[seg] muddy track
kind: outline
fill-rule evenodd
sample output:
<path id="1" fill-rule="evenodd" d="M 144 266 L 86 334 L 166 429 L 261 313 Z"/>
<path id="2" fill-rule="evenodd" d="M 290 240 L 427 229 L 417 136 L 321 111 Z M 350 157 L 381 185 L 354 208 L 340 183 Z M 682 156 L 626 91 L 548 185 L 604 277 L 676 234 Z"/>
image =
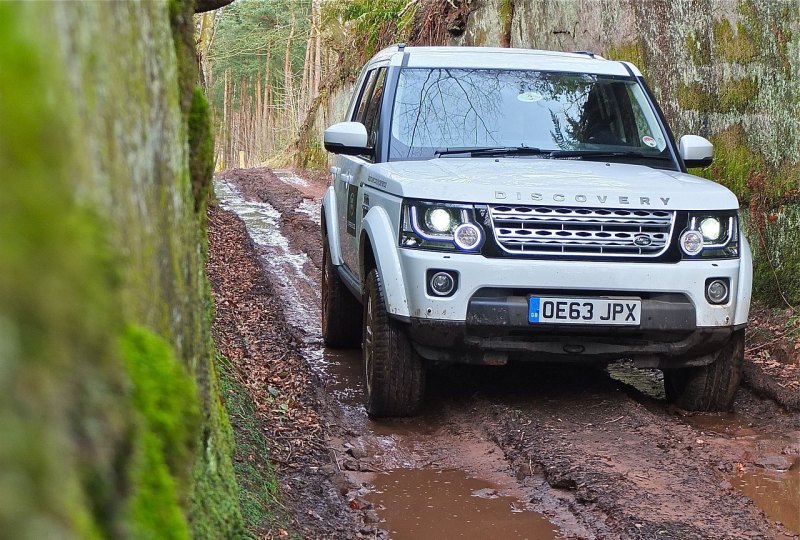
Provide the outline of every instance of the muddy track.
<path id="1" fill-rule="evenodd" d="M 241 278 L 261 285 L 271 316 L 268 323 L 282 329 L 268 334 L 264 350 L 250 353 L 250 364 L 288 355 L 306 383 L 321 389 L 310 398 L 308 389 L 287 388 L 298 395 L 297 406 L 320 418 L 321 427 L 305 459 L 314 472 L 300 484 L 314 483 L 316 495 L 304 503 L 301 485 L 290 488 L 291 506 L 304 537 L 481 538 L 779 538 L 797 535 L 775 520 L 782 518 L 791 529 L 800 529 L 792 520 L 792 506 L 800 503 L 789 482 L 789 495 L 779 500 L 789 512 L 761 503 L 773 516 L 767 516 L 751 499 L 740 494 L 765 469 L 789 466 L 800 452 L 800 418 L 743 388 L 737 397 L 734 415 L 689 415 L 673 409 L 663 401 L 657 372 L 641 372 L 623 364 L 614 367 L 614 379 L 606 371 L 560 366 L 522 365 L 499 368 L 454 367 L 432 370 L 423 414 L 416 419 L 372 422 L 361 408 L 360 351 L 334 351 L 321 348 L 318 316 L 321 249 L 317 211 L 324 186 L 281 172 L 277 175 L 267 169 L 229 170 L 218 179 L 218 196 L 223 206 L 242 215 L 254 242 L 227 234 L 228 250 L 238 241 L 245 260 Z M 479 488 L 465 480 L 467 497 L 449 505 L 434 491 L 443 471 L 454 471 L 487 484 Z M 449 515 L 461 515 L 449 526 L 452 536 L 428 528 L 424 508 L 435 508 L 434 522 L 442 522 Z M 477 497 L 500 503 L 499 508 L 481 507 L 471 516 L 463 505 Z M 224 219 L 211 220 L 210 230 L 243 228 L 229 212 Z M 415 503 L 409 506 L 392 494 L 392 485 L 402 485 Z M 244 327 L 218 322 L 225 332 L 245 334 L 265 331 Z M 301 467 L 284 466 L 280 470 L 284 478 L 296 478 Z M 266 390 L 256 379 L 249 387 L 256 401 Z M 238 293 L 217 292 L 236 304 Z"/>

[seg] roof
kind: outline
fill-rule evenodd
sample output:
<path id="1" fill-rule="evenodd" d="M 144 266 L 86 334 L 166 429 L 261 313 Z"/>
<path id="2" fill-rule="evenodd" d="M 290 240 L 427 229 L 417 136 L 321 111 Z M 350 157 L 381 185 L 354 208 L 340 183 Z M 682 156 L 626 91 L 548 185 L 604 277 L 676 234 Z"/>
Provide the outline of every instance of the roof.
<path id="1" fill-rule="evenodd" d="M 599 56 L 586 53 L 573 53 L 513 48 L 479 47 L 425 47 L 408 46 L 401 49 L 397 44 L 381 50 L 370 60 L 370 64 L 387 62 L 391 65 L 404 65 L 408 67 L 457 67 L 493 69 L 527 69 L 541 71 L 550 71 L 588 73 L 603 75 L 616 75 L 629 76 L 628 66 L 635 75 L 642 76 L 639 71 L 632 63 L 608 60 Z"/>

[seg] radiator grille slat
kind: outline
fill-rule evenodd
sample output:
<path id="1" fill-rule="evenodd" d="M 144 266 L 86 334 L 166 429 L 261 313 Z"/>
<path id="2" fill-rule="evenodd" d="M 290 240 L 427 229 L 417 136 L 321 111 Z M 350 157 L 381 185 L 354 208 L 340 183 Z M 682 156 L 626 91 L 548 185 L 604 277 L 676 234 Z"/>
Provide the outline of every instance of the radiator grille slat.
<path id="1" fill-rule="evenodd" d="M 516 255 L 557 254 L 577 256 L 627 256 L 658 257 L 669 247 L 676 213 L 671 211 L 657 210 L 604 209 L 517 205 L 494 205 L 489 207 L 495 239 L 500 247 L 508 253 Z"/>

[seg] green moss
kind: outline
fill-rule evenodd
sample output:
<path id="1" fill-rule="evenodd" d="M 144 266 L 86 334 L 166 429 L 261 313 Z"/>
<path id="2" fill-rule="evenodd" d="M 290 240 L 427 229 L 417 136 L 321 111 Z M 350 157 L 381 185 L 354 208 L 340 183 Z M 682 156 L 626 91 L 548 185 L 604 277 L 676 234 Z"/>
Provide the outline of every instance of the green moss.
<path id="1" fill-rule="evenodd" d="M 182 509 L 182 501 L 186 500 L 187 483 L 199 419 L 199 403 L 194 380 L 176 358 L 169 344 L 158 336 L 143 328 L 133 326 L 128 328 L 121 342 L 121 352 L 134 387 L 133 402 L 141 423 L 135 446 L 137 457 L 131 480 L 133 488 L 130 504 L 130 526 L 136 538 L 189 538 L 189 528 Z"/>
<path id="2" fill-rule="evenodd" d="M 794 306 L 800 306 L 800 282 L 797 278 L 800 273 L 800 251 L 794 248 L 800 241 L 800 204 L 789 204 L 770 211 L 765 216 L 751 216 L 748 211 L 743 213 L 743 223 L 753 254 L 754 271 L 753 292 L 755 297 L 765 304 L 776 307 L 785 307 L 787 303 Z"/>
<path id="3" fill-rule="evenodd" d="M 701 111 L 702 112 L 712 112 L 718 109 L 718 101 L 716 96 L 712 93 L 708 91 L 699 83 L 692 83 L 688 85 L 681 83 L 677 89 L 677 97 L 679 105 L 684 109 Z"/>
<path id="4" fill-rule="evenodd" d="M 753 78 L 744 78 L 736 80 L 732 80 L 722 83 L 718 91 L 709 91 L 701 83 L 680 84 L 677 89 L 677 97 L 679 105 L 684 109 L 697 111 L 705 113 L 715 112 L 728 113 L 734 112 L 739 113 L 749 112 L 753 107 L 758 96 L 758 84 Z"/>
<path id="5" fill-rule="evenodd" d="M 190 171 L 196 212 L 204 214 L 208 196 L 211 190 L 214 161 L 214 144 L 208 105 L 204 92 L 201 87 L 195 87 L 191 107 L 188 118 L 188 128 Z"/>
<path id="6" fill-rule="evenodd" d="M 743 127 L 739 123 L 711 138 L 714 145 L 714 163 L 707 169 L 703 175 L 709 177 L 731 189 L 743 203 L 749 201 L 751 195 L 748 180 L 752 172 L 765 169 L 765 162 L 763 156 L 754 152 L 749 149 Z"/>
<path id="7" fill-rule="evenodd" d="M 176 482 L 165 462 L 163 441 L 151 431 L 146 431 L 139 437 L 136 462 L 132 475 L 133 491 L 130 503 L 129 514 L 130 534 L 133 538 L 144 539 L 190 539 L 188 524 L 180 506 Z"/>
<path id="8" fill-rule="evenodd" d="M 55 55 L 49 5 L 0 3 L 0 127 L 0 175 L 3 179 L 3 193 L 0 197 L 0 398 L 0 464 L 0 535 L 10 538 L 110 538 L 120 524 L 118 502 L 124 498 L 125 478 L 119 471 L 128 466 L 127 436 L 133 426 L 126 414 L 127 394 L 113 340 L 121 325 L 116 294 L 118 283 L 107 236 L 108 223 L 75 198 L 75 177 L 84 171 L 76 158 L 80 151 L 71 122 L 74 105 L 70 92 L 57 92 L 66 86 L 65 74 Z"/>
<path id="9" fill-rule="evenodd" d="M 609 59 L 632 62 L 647 78 L 647 71 L 648 64 L 646 60 L 646 51 L 642 37 L 633 40 L 613 45 L 607 48 L 603 52 L 603 56 Z"/>
<path id="10" fill-rule="evenodd" d="M 191 110 L 195 85 L 198 78 L 198 67 L 195 53 L 194 30 L 194 0 L 169 0 L 168 9 L 177 61 L 178 73 L 177 81 L 179 90 L 181 109 L 186 113 Z"/>
<path id="11" fill-rule="evenodd" d="M 232 460 L 234 453 L 233 431 L 229 422 L 227 411 L 222 401 L 215 367 L 209 363 L 208 382 L 209 395 L 211 400 L 206 407 L 202 437 L 202 450 L 195 463 L 192 475 L 194 488 L 191 504 L 192 508 L 191 521 L 192 539 L 242 538 L 246 536 L 239 504 L 240 495 Z"/>
<path id="12" fill-rule="evenodd" d="M 756 46 L 742 23 L 738 22 L 735 32 L 727 17 L 715 22 L 713 28 L 713 37 L 715 53 L 725 61 L 742 64 L 746 64 L 754 60 L 756 56 Z"/>
<path id="13" fill-rule="evenodd" d="M 200 188 L 207 187 L 210 157 L 205 105 L 194 90 L 191 2 L 176 2 L 183 64 L 178 81 L 166 5 L 159 2 L 94 4 L 0 3 L 0 124 L 14 129 L 0 129 L 0 177 L 4 178 L 0 209 L 0 405 L 0 461 L 15 473 L 0 476 L 0 536 L 19 538 L 106 538 L 126 536 L 147 538 L 228 537 L 240 522 L 229 447 L 215 442 L 224 439 L 225 416 L 210 375 L 209 329 L 201 315 L 210 299 L 202 281 L 202 213 L 203 192 L 194 198 L 189 175 L 196 176 Z M 230 522 L 196 535 L 193 525 L 197 500 Z M 218 451 L 196 456 L 211 436 Z M 164 339 L 135 326 L 125 332 L 126 320 L 156 330 Z M 207 405 L 204 430 L 199 429 L 201 403 Z M 212 455 L 215 467 L 195 467 Z M 191 169 L 186 154 L 191 143 L 194 150 Z"/>
<path id="14" fill-rule="evenodd" d="M 303 134 L 298 142 L 298 147 L 295 159 L 296 166 L 303 169 L 322 169 L 326 168 L 327 162 L 327 154 L 319 140 L 309 131 Z"/>
<path id="15" fill-rule="evenodd" d="M 192 489 L 188 514 L 192 539 L 234 538 L 240 536 L 243 530 L 241 513 L 238 504 L 239 492 L 232 464 L 232 435 L 226 412 L 220 398 L 217 380 L 213 364 L 213 344 L 210 337 L 211 311 L 211 294 L 206 279 L 200 279 L 197 284 L 205 310 L 195 306 L 194 313 L 206 313 L 198 338 L 204 348 L 196 353 L 199 358 L 195 374 L 199 384 L 202 407 L 202 427 L 198 444 L 199 451 L 192 468 Z M 178 84 L 184 124 L 189 145 L 189 170 L 196 213 L 202 235 L 200 250 L 205 253 L 205 209 L 213 172 L 213 140 L 209 121 L 207 100 L 196 84 L 198 73 L 194 46 L 193 25 L 193 0 L 170 0 L 169 11 L 178 66 Z"/>
<path id="16" fill-rule="evenodd" d="M 500 36 L 501 46 L 510 47 L 511 33 L 514 11 L 513 0 L 499 0 L 498 7 L 498 15 L 500 26 Z"/>
<path id="17" fill-rule="evenodd" d="M 792 25 L 798 20 L 798 8 L 796 2 L 774 2 L 766 3 L 754 0 L 741 0 L 738 5 L 738 11 L 742 18 L 741 22 L 737 24 L 737 35 L 742 36 L 751 41 L 754 59 L 758 58 L 763 60 L 770 65 L 776 66 L 783 77 L 791 77 L 793 68 L 789 50 L 789 44 L 793 39 Z M 746 44 L 740 42 L 736 44 L 747 49 Z"/>
<path id="18" fill-rule="evenodd" d="M 146 430 L 155 434 L 163 444 L 166 457 L 165 461 L 171 473 L 181 480 L 187 477 L 194 448 L 199 417 L 199 405 L 197 391 L 194 380 L 176 358 L 170 345 L 162 338 L 143 328 L 132 326 L 126 330 L 121 345 L 122 355 L 134 387 L 133 403 L 144 419 Z"/>
<path id="19" fill-rule="evenodd" d="M 511 18 L 513 11 L 512 0 L 499 0 L 498 5 L 498 14 L 501 26 L 504 28 L 511 25 Z"/>
<path id="20" fill-rule="evenodd" d="M 685 46 L 690 56 L 692 63 L 697 66 L 706 66 L 710 64 L 712 59 L 711 46 L 707 36 L 701 36 L 699 40 L 697 38 L 694 34 L 689 34 L 686 39 Z"/>
<path id="21" fill-rule="evenodd" d="M 722 112 L 728 112 L 735 111 L 741 113 L 751 111 L 755 103 L 759 90 L 758 83 L 752 78 L 746 77 L 741 79 L 725 81 L 719 88 L 718 99 L 719 105 Z"/>
<path id="22" fill-rule="evenodd" d="M 230 413 L 235 426 L 236 447 L 235 452 L 235 466 L 237 478 L 241 486 L 240 504 L 247 529 L 253 536 L 262 537 L 265 531 L 279 529 L 290 530 L 289 518 L 281 510 L 278 481 L 266 457 L 269 453 L 268 445 L 261 424 L 258 420 L 258 413 L 248 392 L 239 381 L 235 368 L 225 357 L 218 357 L 217 364 L 219 368 L 221 389 L 227 409 Z"/>
<path id="23" fill-rule="evenodd" d="M 787 163 L 777 169 L 770 167 L 761 153 L 751 150 L 743 126 L 738 123 L 710 138 L 714 145 L 714 163 L 708 168 L 693 172 L 698 175 L 715 180 L 732 190 L 743 203 L 747 203 L 756 194 L 764 200 L 767 206 L 774 207 L 784 204 L 794 204 L 799 200 L 798 193 L 800 186 L 800 164 Z M 758 177 L 759 181 L 754 184 L 750 181 L 752 177 Z M 757 191 L 753 192 L 754 186 Z"/>

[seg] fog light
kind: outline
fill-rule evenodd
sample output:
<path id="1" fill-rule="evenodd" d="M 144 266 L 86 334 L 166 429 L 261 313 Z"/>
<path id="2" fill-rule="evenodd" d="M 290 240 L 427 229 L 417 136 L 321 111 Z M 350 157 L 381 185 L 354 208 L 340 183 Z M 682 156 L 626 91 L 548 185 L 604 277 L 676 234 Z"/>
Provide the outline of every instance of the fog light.
<path id="1" fill-rule="evenodd" d="M 475 225 L 471 223 L 466 223 L 457 227 L 454 233 L 454 243 L 460 248 L 466 250 L 471 250 L 478 247 L 482 239 L 482 234 L 480 229 Z"/>
<path id="2" fill-rule="evenodd" d="M 712 279 L 707 282 L 706 296 L 708 301 L 713 304 L 721 304 L 727 301 L 729 294 L 729 288 L 727 280 L 719 279 Z"/>
<path id="3" fill-rule="evenodd" d="M 698 230 L 687 230 L 680 236 L 680 242 L 682 250 L 688 255 L 696 255 L 703 249 L 703 236 Z"/>
<path id="4" fill-rule="evenodd" d="M 455 282 L 452 276 L 446 272 L 437 272 L 430 278 L 430 287 L 434 294 L 441 296 L 447 296 L 452 292 L 455 286 Z"/>

